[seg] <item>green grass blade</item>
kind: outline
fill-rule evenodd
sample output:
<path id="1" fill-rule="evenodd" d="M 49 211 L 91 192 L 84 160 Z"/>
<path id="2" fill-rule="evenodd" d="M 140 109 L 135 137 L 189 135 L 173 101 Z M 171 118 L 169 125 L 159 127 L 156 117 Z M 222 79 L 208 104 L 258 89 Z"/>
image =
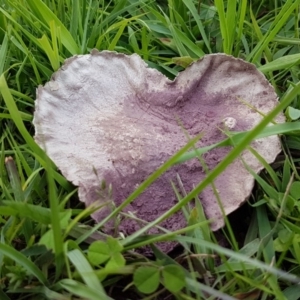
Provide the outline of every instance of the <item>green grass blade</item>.
<path id="1" fill-rule="evenodd" d="M 46 165 L 45 170 L 47 171 L 48 193 L 49 203 L 51 215 L 51 226 L 53 234 L 54 248 L 56 264 L 56 278 L 59 278 L 63 268 L 64 260 L 63 238 L 60 217 L 60 208 L 58 199 L 56 191 L 56 188 L 53 176 L 53 170 L 51 166 L 50 160 L 45 156 Z"/>
<path id="2" fill-rule="evenodd" d="M 8 46 L 8 37 L 6 33 L 5 35 L 1 45 L 0 52 L 0 74 L 2 74 L 4 70 L 5 63 L 7 58 Z"/>
<path id="3" fill-rule="evenodd" d="M 225 12 L 224 1 L 222 0 L 215 0 L 214 2 L 218 12 L 219 18 L 219 24 L 222 37 L 223 41 L 223 51 L 228 54 L 232 54 L 230 52 L 229 38 L 229 34 L 227 26 L 226 16 Z"/>
<path id="4" fill-rule="evenodd" d="M 0 7 L 0 12 L 6 16 L 8 20 L 12 22 L 18 29 L 19 30 L 23 32 L 30 40 L 32 42 L 39 46 L 39 44 L 38 40 L 35 35 L 32 34 L 21 26 L 13 17 L 14 16 L 9 15 L 9 13 L 4 10 Z"/>
<path id="5" fill-rule="evenodd" d="M 24 202 L 24 195 L 21 184 L 20 179 L 20 177 L 15 162 L 12 157 L 7 157 L 5 160 L 5 164 L 7 171 L 8 176 L 10 180 L 11 187 L 14 194 L 14 197 L 15 201 L 20 202 Z"/>
<path id="6" fill-rule="evenodd" d="M 264 65 L 259 67 L 258 69 L 265 74 L 272 71 L 280 70 L 285 69 L 289 69 L 293 66 L 299 65 L 300 63 L 300 54 L 293 54 L 291 55 L 287 55 L 279 58 Z"/>
<path id="7" fill-rule="evenodd" d="M 281 191 L 284 192 L 285 192 L 288 186 L 291 176 L 291 167 L 290 162 L 288 158 L 289 157 L 286 157 L 284 162 L 282 174 L 282 182 Z"/>
<path id="8" fill-rule="evenodd" d="M 300 283 L 300 277 L 297 276 L 283 271 L 276 268 L 272 267 L 269 265 L 259 261 L 259 260 L 251 258 L 246 255 L 237 252 L 220 246 L 216 244 L 206 241 L 202 240 L 198 240 L 195 238 L 188 237 L 184 236 L 177 236 L 177 239 L 180 243 L 181 241 L 186 242 L 193 244 L 201 245 L 210 249 L 214 252 L 217 253 L 221 253 L 225 256 L 232 257 L 236 260 L 251 264 L 257 268 L 265 271 L 266 272 L 273 274 L 286 280 L 290 282 L 292 282 L 298 284 Z"/>
<path id="9" fill-rule="evenodd" d="M 239 133 L 235 133 L 229 138 L 227 138 L 222 141 L 215 144 L 194 150 L 186 153 L 179 157 L 176 163 L 181 163 L 196 157 L 205 153 L 215 148 L 220 147 L 229 146 L 233 146 L 241 142 L 251 131 L 246 131 Z M 283 123 L 265 127 L 256 137 L 255 139 L 263 138 L 274 135 L 285 134 L 297 134 L 300 129 L 300 122 L 294 122 L 292 123 Z"/>
<path id="10" fill-rule="evenodd" d="M 262 40 L 263 40 L 264 37 L 262 33 L 261 34 L 261 29 L 257 22 L 257 21 L 252 11 L 251 6 L 250 8 L 250 16 L 251 16 L 253 32 L 255 32 L 259 41 Z M 272 56 L 271 52 L 267 46 L 266 49 L 265 53 L 268 61 L 270 61 L 272 60 Z"/>
<path id="11" fill-rule="evenodd" d="M 80 50 L 78 46 L 74 40 L 71 33 L 70 33 L 64 25 L 59 19 L 43 1 L 39 0 L 28 0 L 27 3 L 30 8 L 38 15 L 42 18 L 44 22 L 47 27 L 50 27 L 50 21 L 54 21 L 56 28 L 60 28 L 61 32 L 61 39 L 62 43 L 65 47 L 72 55 L 79 54 Z"/>
<path id="12" fill-rule="evenodd" d="M 37 155 L 42 156 L 44 152 L 40 148 L 34 141 L 32 137 L 29 133 L 24 125 L 23 121 L 17 106 L 8 88 L 4 75 L 2 74 L 0 78 L 0 91 L 3 97 L 3 98 L 13 120 L 19 131 L 29 146 Z"/>
<path id="13" fill-rule="evenodd" d="M 263 166 L 266 171 L 267 171 L 273 182 L 278 192 L 279 191 L 281 190 L 281 183 L 279 178 L 276 173 L 273 169 L 266 161 L 254 148 L 250 147 L 248 149 L 257 159 Z"/>
<path id="14" fill-rule="evenodd" d="M 43 49 L 47 56 L 51 64 L 53 70 L 56 71 L 57 71 L 60 65 L 58 56 L 57 58 L 55 54 L 55 53 L 51 46 L 49 41 L 46 35 L 43 35 L 42 38 L 38 39 L 39 42 L 42 49 Z"/>
<path id="15" fill-rule="evenodd" d="M 0 299 L 5 300 L 11 300 L 11 298 L 10 298 L 5 294 L 1 288 L 0 289 Z"/>
<path id="16" fill-rule="evenodd" d="M 296 9 L 300 2 L 299 0 L 287 0 L 283 7 L 281 9 L 279 13 L 276 17 L 270 28 L 263 38 L 256 46 L 252 51 L 247 57 L 248 62 L 249 61 L 256 62 L 261 54 L 266 48 L 271 41 L 273 40 L 276 35 L 286 23 L 287 19 L 291 16 L 292 12 Z"/>
<path id="17" fill-rule="evenodd" d="M 191 56 L 195 58 L 199 58 L 205 55 L 205 54 L 202 49 L 201 49 L 196 45 L 194 41 L 190 40 L 186 35 L 174 26 L 172 30 L 170 29 L 173 34 L 173 36 L 177 36 L 175 40 L 177 41 L 177 39 L 181 41 L 182 45 L 182 47 L 184 47 L 187 49 L 184 51 L 188 50 L 191 52 Z M 183 54 L 182 56 L 184 56 Z"/>
<path id="18" fill-rule="evenodd" d="M 76 249 L 71 251 L 67 254 L 70 260 L 76 268 L 76 269 L 87 286 L 93 290 L 97 291 L 103 295 L 105 295 L 105 292 L 95 272 L 85 257 L 80 250 Z"/>
<path id="19" fill-rule="evenodd" d="M 115 48 L 127 25 L 127 22 L 125 21 L 123 21 L 118 30 L 113 39 L 109 45 L 108 48 L 108 50 L 113 51 Z"/>
<path id="20" fill-rule="evenodd" d="M 70 23 L 70 27 L 69 31 L 75 41 L 77 37 L 77 33 L 79 25 L 80 15 L 81 17 L 80 10 L 80 5 L 81 1 L 77 0 L 72 0 L 71 4 L 72 10 Z"/>
<path id="21" fill-rule="evenodd" d="M 212 52 L 209 41 L 206 34 L 205 30 L 195 6 L 192 1 L 187 0 L 183 0 L 183 2 L 190 11 L 196 22 L 200 32 L 203 40 L 210 54 Z"/>
<path id="22" fill-rule="evenodd" d="M 62 287 L 74 295 L 82 297 L 81 299 L 98 300 L 102 299 L 105 300 L 113 300 L 104 293 L 96 289 L 94 289 L 79 282 L 71 279 L 64 279 L 59 282 L 59 283 Z"/>
<path id="23" fill-rule="evenodd" d="M 181 56 L 189 56 L 189 54 L 186 49 L 179 35 L 178 34 L 179 30 L 176 30 L 176 28 L 167 16 L 165 15 L 166 20 L 168 25 L 167 25 L 172 35 L 173 39 L 176 49 L 180 55 Z"/>
<path id="24" fill-rule="evenodd" d="M 32 262 L 25 256 L 11 246 L 0 243 L 0 252 L 22 266 L 31 274 L 39 280 L 42 284 L 47 285 L 47 280 L 43 272 Z"/>
<path id="25" fill-rule="evenodd" d="M 237 0 L 229 0 L 231 1 L 227 1 L 227 6 L 226 19 L 228 39 L 228 53 L 231 54 L 233 49 L 233 45 L 235 40 L 236 31 L 236 27 L 237 7 Z"/>
<path id="26" fill-rule="evenodd" d="M 12 157 L 7 157 L 5 161 L 6 166 L 8 175 L 9 175 L 10 180 L 12 189 L 14 194 L 14 200 L 16 201 L 18 202 L 15 202 L 20 204 L 25 202 L 24 192 L 23 191 L 20 180 L 20 176 L 15 163 Z M 24 224 L 22 227 L 22 231 L 25 237 L 27 244 L 30 240 L 33 233 L 33 227 L 31 222 L 27 219 L 28 220 L 24 220 Z"/>
<path id="27" fill-rule="evenodd" d="M 268 237 L 268 240 L 265 241 L 263 245 L 263 249 L 264 261 L 269 264 L 271 263 L 273 258 L 275 258 L 275 253 L 273 245 L 273 238 L 268 236 L 272 229 L 268 216 L 265 210 L 265 206 L 260 206 L 256 208 L 257 214 L 258 227 L 259 231 L 259 235 L 261 240 L 264 240 L 265 237 Z"/>
<path id="28" fill-rule="evenodd" d="M 238 17 L 239 18 L 238 23 L 238 27 L 237 40 L 240 41 L 244 30 L 244 25 L 245 17 L 247 9 L 247 0 L 241 0 L 240 3 L 239 7 L 238 5 L 239 10 Z"/>
<path id="29" fill-rule="evenodd" d="M 23 217 L 29 218 L 41 224 L 48 225 L 52 224 L 51 223 L 51 213 L 49 208 L 44 207 L 36 205 L 26 203 L 22 202 L 16 202 L 4 200 L 3 203 L 6 206 L 1 206 L 1 214 L 6 215 L 12 214 L 13 215 L 17 215 L 17 214 Z M 60 212 L 59 215 L 59 221 L 65 216 L 66 212 Z"/>
<path id="30" fill-rule="evenodd" d="M 262 188 L 269 198 L 275 199 L 279 199 L 279 194 L 276 189 L 267 183 L 261 176 L 257 174 L 252 170 L 250 169 L 246 163 L 245 161 L 244 164 L 245 168 L 249 171 L 259 184 Z"/>
<path id="31" fill-rule="evenodd" d="M 97 7 L 92 7 L 92 0 L 90 0 L 87 11 L 85 15 L 85 19 L 83 31 L 81 45 L 81 53 L 85 53 L 86 52 L 87 38 L 88 31 L 89 27 L 88 28 L 90 16 L 92 8 L 95 9 L 97 9 Z M 95 2 L 94 4 L 96 4 Z"/>
<path id="32" fill-rule="evenodd" d="M 197 295 L 201 297 L 200 299 L 213 299 L 232 300 L 236 300 L 236 298 L 230 296 L 223 293 L 222 292 L 207 285 L 199 282 L 191 278 L 186 278 L 186 283 L 189 289 L 195 293 Z M 208 294 L 209 295 L 213 296 L 213 298 L 207 298 Z M 186 298 L 190 300 L 195 298 Z"/>

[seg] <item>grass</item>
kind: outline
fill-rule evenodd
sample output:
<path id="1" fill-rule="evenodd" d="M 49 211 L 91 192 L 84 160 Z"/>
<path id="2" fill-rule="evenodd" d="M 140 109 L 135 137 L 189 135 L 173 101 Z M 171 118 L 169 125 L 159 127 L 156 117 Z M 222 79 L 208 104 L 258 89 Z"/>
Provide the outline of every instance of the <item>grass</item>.
<path id="1" fill-rule="evenodd" d="M 0 5 L 0 118 L 1 126 L 0 159 L 0 299 L 222 299 L 298 299 L 300 276 L 300 193 L 299 158 L 300 140 L 299 63 L 299 1 L 242 1 L 144 0 L 124 0 L 114 1 L 92 0 L 1 0 Z M 84 208 L 78 201 L 75 188 L 62 176 L 47 156 L 34 142 L 32 120 L 36 87 L 47 82 L 65 59 L 73 55 L 89 53 L 93 48 L 138 54 L 152 67 L 173 78 L 191 62 L 209 53 L 223 52 L 252 62 L 266 76 L 278 94 L 279 105 L 251 131 L 240 133 L 215 145 L 189 152 L 198 137 L 191 141 L 145 180 L 111 215 L 95 226 L 89 216 L 97 207 Z M 100 230 L 104 223 L 118 214 L 169 167 L 206 152 L 213 148 L 234 145 L 229 155 L 188 194 L 178 197 L 180 201 L 170 210 L 132 235 L 124 237 L 104 237 Z M 192 209 L 188 204 L 228 166 L 255 138 L 276 134 L 281 136 L 283 152 L 271 167 L 257 153 L 253 152 L 266 168 L 260 175 L 253 174 L 257 183 L 240 220 L 246 219 L 246 229 L 242 230 L 231 217 L 226 222 L 226 226 L 219 235 L 212 233 L 200 203 Z M 179 210 L 183 210 L 187 218 L 187 227 L 174 232 L 163 231 L 158 235 L 144 234 Z M 155 245 L 157 241 L 175 240 L 182 245 L 182 252 L 172 255 L 163 254 Z M 274 125 L 272 129 L 265 126 L 281 111 L 285 112 L 288 123 Z M 154 254 L 152 259 L 133 250 L 149 244 Z M 220 245 L 220 234 L 224 242 L 226 247 Z"/>

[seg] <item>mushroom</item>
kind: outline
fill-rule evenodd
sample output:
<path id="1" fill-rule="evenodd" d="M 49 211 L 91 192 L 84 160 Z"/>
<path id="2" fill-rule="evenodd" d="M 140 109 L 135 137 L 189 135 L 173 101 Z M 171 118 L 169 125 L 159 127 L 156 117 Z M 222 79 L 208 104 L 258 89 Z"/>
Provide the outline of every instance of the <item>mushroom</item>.
<path id="1" fill-rule="evenodd" d="M 252 129 L 263 117 L 277 105 L 277 97 L 273 88 L 255 66 L 242 60 L 223 54 L 207 55 L 192 64 L 172 81 L 155 69 L 149 68 L 141 58 L 135 54 L 129 56 L 109 51 L 98 52 L 94 50 L 88 55 L 77 55 L 67 60 L 45 85 L 38 88 L 33 122 L 36 130 L 35 140 L 44 149 L 66 178 L 79 188 L 79 197 L 87 206 L 96 201 L 106 203 L 111 198 L 117 207 L 154 171 L 187 142 L 185 130 L 191 137 L 203 132 L 203 138 L 197 143 L 197 147 L 203 147 L 223 140 L 226 136 L 225 131 L 243 131 Z M 131 212 L 139 218 L 150 222 L 176 204 L 177 200 L 170 181 L 176 182 L 179 174 L 184 189 L 188 192 L 206 176 L 205 168 L 200 164 L 198 159 L 192 159 L 184 163 L 174 165 L 126 208 L 125 212 Z M 226 214 L 236 210 L 249 196 L 254 184 L 254 178 L 245 168 L 241 159 L 236 159 L 214 182 Z M 207 187 L 199 196 L 207 218 L 212 219 L 211 230 L 217 230 L 224 225 L 222 214 L 212 187 Z M 281 150 L 279 138 L 274 136 L 253 141 L 252 146 L 268 163 L 272 163 Z M 207 168 L 211 170 L 220 162 L 231 149 L 229 146 L 212 150 L 203 156 Z M 178 212 L 160 224 L 169 230 L 176 230 L 185 226 L 186 222 L 182 213 Z M 140 223 L 127 218 L 121 221 L 118 229 L 125 234 L 129 234 L 139 229 Z M 244 151 L 241 156 L 256 173 L 264 168 L 249 151 Z M 112 208 L 107 205 L 92 215 L 97 222 L 107 215 Z M 275 122 L 284 122 L 284 115 L 279 115 Z M 172 247 L 166 245 L 163 251 L 169 251 Z M 109 223 L 104 231 L 110 232 Z"/>

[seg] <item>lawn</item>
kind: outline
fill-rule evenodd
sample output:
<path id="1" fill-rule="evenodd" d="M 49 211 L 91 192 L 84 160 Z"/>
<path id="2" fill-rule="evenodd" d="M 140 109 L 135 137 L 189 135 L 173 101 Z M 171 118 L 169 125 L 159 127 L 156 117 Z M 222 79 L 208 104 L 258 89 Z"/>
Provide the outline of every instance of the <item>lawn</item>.
<path id="1" fill-rule="evenodd" d="M 298 172 L 300 164 L 300 84 L 299 80 L 300 50 L 299 28 L 300 0 L 271 1 L 223 0 L 207 1 L 183 0 L 0 0 L 0 152 L 0 299 L 98 299 L 282 299 L 295 300 L 300 298 L 300 176 Z M 205 132 L 186 138 L 186 142 L 155 169 L 136 189 L 131 191 L 120 207 L 116 207 L 98 223 L 90 216 L 100 207 L 96 204 L 86 207 L 79 199 L 78 187 L 63 176 L 62 168 L 53 162 L 35 141 L 34 115 L 36 108 L 37 88 L 49 82 L 53 73 L 59 70 L 67 59 L 75 55 L 90 54 L 92 49 L 114 51 L 128 55 L 137 54 L 149 67 L 157 70 L 171 80 L 188 70 L 188 66 L 209 54 L 224 53 L 252 64 L 271 84 L 278 97 L 278 104 L 262 118 L 252 129 L 231 135 L 210 147 L 196 149 L 195 145 L 205 136 Z M 258 159 L 264 170 L 257 174 L 248 168 L 255 180 L 255 185 L 245 204 L 225 219 L 225 226 L 217 231 L 212 231 L 199 197 L 204 189 L 211 186 L 218 195 L 214 182 L 227 171 L 247 148 Z M 172 196 L 178 198 L 174 206 L 160 214 L 154 221 L 138 220 L 141 228 L 127 235 L 117 230 L 123 219 L 138 219 L 133 213 L 122 209 L 128 207 L 165 175 L 174 165 L 179 166 L 195 158 L 205 170 L 205 177 L 187 192 L 178 175 L 176 184 L 169 182 Z M 280 137 L 281 152 L 271 165 L 251 147 L 256 137 Z M 224 158 L 212 169 L 206 168 L 203 158 L 214 148 L 221 149 L 230 149 Z M 186 225 L 172 232 L 162 226 L 179 212 L 185 217 Z M 165 241 L 177 246 L 169 253 L 162 252 L 160 246 Z M 104 228 L 114 220 L 115 232 L 111 236 Z M 113 198 L 105 181 L 99 182 L 99 186 L 108 191 L 108 197 Z M 275 119 L 280 114 L 286 118 L 286 123 L 275 123 Z M 216 197 L 221 204 L 225 199 Z M 181 123 L 180 130 L 185 131 Z"/>

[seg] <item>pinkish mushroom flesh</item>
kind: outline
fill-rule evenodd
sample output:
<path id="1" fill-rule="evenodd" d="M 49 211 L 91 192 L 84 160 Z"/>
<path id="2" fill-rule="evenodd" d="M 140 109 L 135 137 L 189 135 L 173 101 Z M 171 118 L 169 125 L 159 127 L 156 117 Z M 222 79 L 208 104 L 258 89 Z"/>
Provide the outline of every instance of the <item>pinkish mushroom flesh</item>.
<path id="1" fill-rule="evenodd" d="M 180 73 L 173 82 L 156 70 L 149 68 L 137 54 L 129 56 L 107 51 L 94 51 L 88 55 L 80 55 L 70 58 L 45 86 L 38 88 L 34 123 L 36 131 L 35 140 L 42 147 L 68 180 L 79 187 L 79 197 L 87 206 L 96 201 L 104 202 L 108 200 L 107 190 L 101 190 L 101 183 L 104 179 L 107 187 L 112 184 L 112 197 L 116 206 L 120 205 L 137 187 L 143 181 L 187 142 L 182 126 L 192 137 L 203 132 L 203 138 L 197 143 L 197 147 L 203 147 L 223 140 L 227 136 L 219 129 L 225 126 L 228 130 L 237 131 L 251 130 L 263 117 L 256 111 L 266 114 L 277 105 L 277 97 L 273 88 L 262 74 L 251 64 L 224 54 L 207 55 Z M 177 200 L 171 185 L 171 180 L 176 184 L 178 174 L 186 191 L 191 191 L 205 176 L 205 172 L 197 158 L 181 164 L 173 166 L 133 202 L 125 210 L 148 222 L 152 221 L 176 204 Z M 236 209 L 249 197 L 254 184 L 254 179 L 244 167 L 241 159 L 236 159 L 214 182 L 227 215 Z M 222 214 L 211 186 L 209 186 L 199 196 L 207 217 L 213 219 L 212 229 L 217 230 L 224 225 Z M 272 163 L 281 150 L 279 137 L 273 136 L 253 141 L 252 145 L 268 163 Z M 222 147 L 211 151 L 202 156 L 209 170 L 213 169 L 226 155 L 232 148 Z M 160 225 L 172 231 L 182 228 L 187 224 L 183 214 L 179 211 Z M 140 228 L 140 224 L 130 219 L 124 219 L 119 226 L 119 230 L 125 234 L 131 234 Z M 259 172 L 263 167 L 249 151 L 244 151 L 242 157 L 255 172 Z M 109 213 L 112 207 L 108 206 L 93 214 L 94 220 L 99 221 Z M 167 243 L 161 248 L 165 251 L 171 250 L 173 245 Z M 284 122 L 284 115 L 279 115 L 275 121 Z M 108 233 L 110 228 L 104 228 Z"/>

